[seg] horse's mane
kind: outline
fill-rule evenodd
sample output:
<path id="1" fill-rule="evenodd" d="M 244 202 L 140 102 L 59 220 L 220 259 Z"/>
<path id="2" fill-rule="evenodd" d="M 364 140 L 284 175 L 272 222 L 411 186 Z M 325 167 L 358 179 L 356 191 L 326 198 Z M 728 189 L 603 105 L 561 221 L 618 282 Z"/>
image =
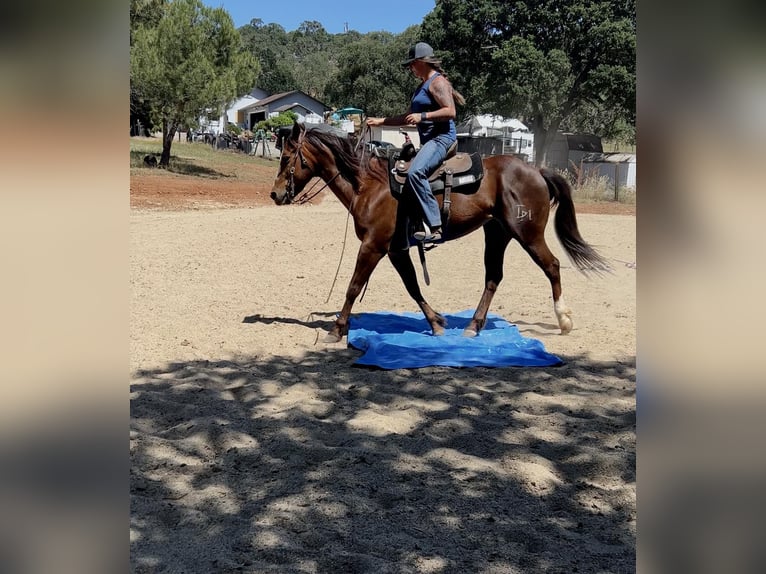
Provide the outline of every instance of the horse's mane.
<path id="1" fill-rule="evenodd" d="M 341 137 L 329 131 L 313 130 L 309 129 L 305 132 L 304 140 L 316 147 L 323 146 L 329 149 L 334 157 L 336 166 L 342 175 L 358 193 L 365 187 L 365 179 L 371 176 L 378 180 L 387 181 L 386 167 L 384 162 L 374 158 L 369 154 L 356 150 L 351 139 L 347 137 Z"/>

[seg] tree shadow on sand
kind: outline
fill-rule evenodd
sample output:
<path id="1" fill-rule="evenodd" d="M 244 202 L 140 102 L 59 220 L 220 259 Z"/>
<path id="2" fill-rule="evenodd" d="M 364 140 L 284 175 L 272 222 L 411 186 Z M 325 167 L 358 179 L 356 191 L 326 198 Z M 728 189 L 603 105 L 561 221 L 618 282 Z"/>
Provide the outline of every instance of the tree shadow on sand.
<path id="1" fill-rule="evenodd" d="M 134 572 L 507 572 L 635 572 L 635 358 L 608 364 L 574 356 L 564 368 L 372 370 L 348 366 L 348 350 L 327 348 L 297 359 L 280 357 L 174 363 L 162 369 L 134 373 L 131 397 L 131 565 Z"/>

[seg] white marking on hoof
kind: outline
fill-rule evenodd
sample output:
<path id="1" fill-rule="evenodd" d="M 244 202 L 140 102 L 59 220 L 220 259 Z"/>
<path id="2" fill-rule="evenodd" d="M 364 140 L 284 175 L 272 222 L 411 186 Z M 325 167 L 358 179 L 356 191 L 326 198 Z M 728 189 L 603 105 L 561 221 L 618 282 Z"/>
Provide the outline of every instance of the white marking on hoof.
<path id="1" fill-rule="evenodd" d="M 467 328 L 463 331 L 462 336 L 468 338 L 473 338 L 477 336 L 478 332 L 472 329 Z"/>
<path id="2" fill-rule="evenodd" d="M 563 297 L 560 297 L 559 300 L 554 303 L 554 310 L 561 330 L 561 334 L 564 335 L 570 333 L 573 327 L 572 314 L 571 310 L 564 301 Z"/>
<path id="3" fill-rule="evenodd" d="M 341 341 L 342 337 L 340 337 L 336 334 L 331 332 L 325 336 L 324 341 L 326 343 L 336 343 L 340 341 Z"/>

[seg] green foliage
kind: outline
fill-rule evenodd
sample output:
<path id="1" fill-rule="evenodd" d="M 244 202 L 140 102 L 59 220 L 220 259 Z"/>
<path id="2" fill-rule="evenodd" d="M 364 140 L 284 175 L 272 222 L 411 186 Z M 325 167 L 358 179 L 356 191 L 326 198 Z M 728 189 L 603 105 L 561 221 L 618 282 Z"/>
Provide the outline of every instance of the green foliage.
<path id="1" fill-rule="evenodd" d="M 291 126 L 297 121 L 298 117 L 296 113 L 289 110 L 257 123 L 256 129 L 269 129 L 274 131 L 278 128 L 284 126 Z"/>
<path id="2" fill-rule="evenodd" d="M 542 0 L 538 2 L 497 0 L 439 0 L 420 26 L 412 26 L 399 35 L 385 32 L 329 34 L 319 21 L 303 21 L 296 30 L 288 32 L 282 26 L 256 19 L 237 30 L 250 61 L 235 67 L 236 73 L 218 73 L 216 66 L 224 60 L 237 61 L 242 54 L 228 22 L 205 28 L 204 20 L 211 20 L 214 10 L 203 8 L 197 0 L 131 0 L 131 110 L 136 110 L 158 92 L 168 95 L 162 101 L 177 101 L 179 106 L 152 106 L 155 123 L 170 116 L 183 125 L 195 121 L 200 109 L 215 117 L 226 102 L 256 86 L 272 94 L 299 89 L 331 107 L 358 107 L 371 116 L 398 115 L 405 110 L 418 79 L 399 65 L 411 45 L 420 40 L 428 41 L 435 49 L 451 82 L 466 98 L 466 105 L 457 110 L 461 117 L 470 113 L 493 113 L 520 118 L 534 130 L 538 161 L 544 156 L 546 145 L 557 129 L 594 133 L 610 140 L 635 142 L 635 0 L 612 2 L 604 0 Z M 189 23 L 178 21 L 161 34 L 157 30 L 183 5 Z M 281 116 L 262 122 L 265 129 L 293 123 L 294 119 Z M 215 40 L 208 41 L 188 28 L 215 30 Z M 205 49 L 218 55 L 207 57 Z M 220 97 L 209 97 L 214 90 Z"/>
<path id="3" fill-rule="evenodd" d="M 464 93 L 469 107 L 476 111 L 521 118 L 534 129 L 538 160 L 544 159 L 547 143 L 565 120 L 575 124 L 587 114 L 590 126 L 603 126 L 607 135 L 607 126 L 635 124 L 635 1 L 629 0 L 619 3 L 600 0 L 544 0 L 540 2 L 508 2 L 504 0 L 478 0 L 471 2 L 456 0 L 440 0 L 423 22 L 423 38 L 436 48 L 450 48 L 445 64 L 457 89 Z"/>
<path id="4" fill-rule="evenodd" d="M 411 94 L 417 85 L 417 81 L 410 71 L 401 67 L 401 63 L 410 45 L 417 41 L 417 27 L 411 27 L 400 35 L 378 32 L 366 35 L 350 42 L 341 48 L 338 55 L 338 71 L 328 82 L 326 92 L 330 101 L 338 107 L 356 107 L 365 111 L 368 116 L 381 116 L 402 114 L 407 108 Z"/>
<path id="5" fill-rule="evenodd" d="M 294 60 L 291 56 L 290 38 L 282 26 L 275 24 L 265 24 L 259 19 L 254 19 L 248 24 L 239 29 L 244 47 L 261 63 L 260 72 L 256 80 L 258 87 L 269 93 L 277 93 L 299 89 L 293 69 Z"/>
<path id="6" fill-rule="evenodd" d="M 151 28 L 156 26 L 160 20 L 164 11 L 167 0 L 130 0 L 130 45 L 133 46 L 133 42 L 134 32 L 139 28 L 147 27 Z"/>
<path id="7" fill-rule="evenodd" d="M 258 64 L 253 57 L 242 49 L 241 39 L 227 12 L 220 8 L 208 8 L 199 0 L 174 0 L 166 3 L 161 17 L 155 26 L 136 26 L 131 53 L 131 91 L 150 108 L 150 117 L 155 126 L 161 126 L 167 146 L 160 163 L 167 163 L 172 136 L 176 128 L 191 124 L 208 111 L 219 112 L 233 99 L 252 89 L 258 70 Z"/>
<path id="8" fill-rule="evenodd" d="M 580 107 L 568 118 L 562 121 L 561 131 L 592 133 L 602 137 L 604 142 L 608 141 L 621 148 L 635 147 L 636 139 L 635 125 L 630 122 L 618 108 L 602 110 L 586 102 Z M 607 151 L 606 142 L 603 149 Z M 631 154 L 636 150 L 630 149 Z"/>
<path id="9" fill-rule="evenodd" d="M 296 31 L 287 32 L 277 24 L 265 24 L 258 18 L 239 29 L 244 42 L 250 52 L 261 62 L 262 71 L 257 80 L 258 87 L 270 93 L 279 93 L 297 89 L 331 106 L 338 107 L 356 106 L 375 114 L 400 113 L 405 109 L 415 84 L 411 74 L 398 65 L 412 43 L 418 40 L 418 27 L 414 26 L 399 35 L 383 32 L 360 33 L 355 31 L 330 35 L 318 21 L 304 21 Z"/>
<path id="10" fill-rule="evenodd" d="M 335 55 L 337 42 L 335 36 L 329 34 L 318 21 L 305 21 L 294 31 L 288 33 L 279 24 L 265 24 L 259 19 L 255 19 L 240 29 L 245 46 L 262 64 L 261 73 L 257 79 L 258 87 L 270 93 L 277 93 L 295 90 L 300 90 L 320 101 L 326 100 L 325 87 L 328 77 L 332 76 L 337 70 Z"/>

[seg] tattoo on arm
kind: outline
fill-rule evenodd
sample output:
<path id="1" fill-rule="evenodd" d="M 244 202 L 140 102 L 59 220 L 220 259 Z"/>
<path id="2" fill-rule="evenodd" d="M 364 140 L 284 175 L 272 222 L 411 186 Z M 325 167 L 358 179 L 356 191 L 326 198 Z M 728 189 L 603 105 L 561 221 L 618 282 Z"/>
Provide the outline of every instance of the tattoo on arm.
<path id="1" fill-rule="evenodd" d="M 429 91 L 441 108 L 448 108 L 450 111 L 453 118 L 455 114 L 455 106 L 451 86 L 447 80 L 442 77 L 439 77 L 434 80 L 429 87 Z"/>

